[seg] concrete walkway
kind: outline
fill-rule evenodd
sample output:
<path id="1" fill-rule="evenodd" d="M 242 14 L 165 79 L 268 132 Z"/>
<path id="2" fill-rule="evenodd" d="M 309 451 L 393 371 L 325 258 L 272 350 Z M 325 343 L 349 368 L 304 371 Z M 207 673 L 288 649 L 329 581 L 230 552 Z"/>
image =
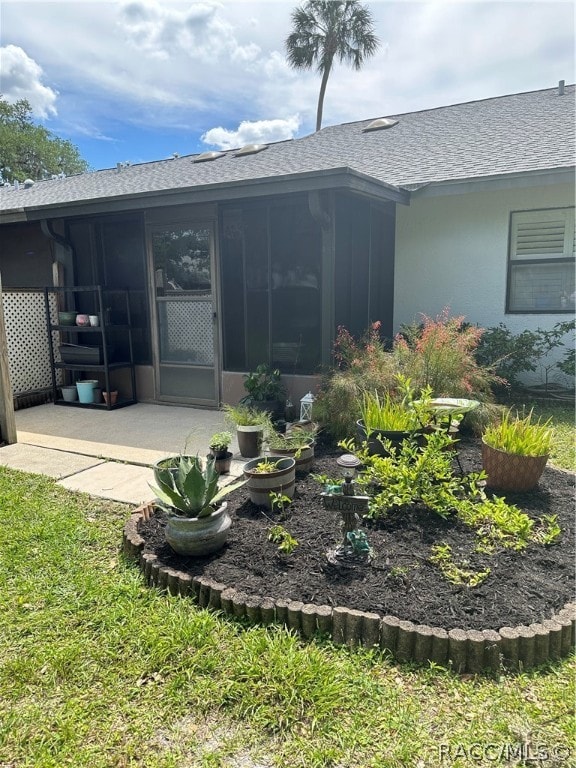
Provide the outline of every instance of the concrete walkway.
<path id="1" fill-rule="evenodd" d="M 211 435 L 226 428 L 222 412 L 174 406 L 138 403 L 128 407 L 111 411 L 77 408 L 48 404 L 16 411 L 18 443 L 0 448 L 0 465 L 20 470 L 49 475 L 65 488 L 113 500 L 137 505 L 154 497 L 148 483 L 153 481 L 152 464 L 165 456 L 181 452 L 206 456 Z M 231 473 L 222 479 L 232 479 L 242 474 L 244 459 L 239 456 L 235 436 L 229 449 L 234 453 Z"/>

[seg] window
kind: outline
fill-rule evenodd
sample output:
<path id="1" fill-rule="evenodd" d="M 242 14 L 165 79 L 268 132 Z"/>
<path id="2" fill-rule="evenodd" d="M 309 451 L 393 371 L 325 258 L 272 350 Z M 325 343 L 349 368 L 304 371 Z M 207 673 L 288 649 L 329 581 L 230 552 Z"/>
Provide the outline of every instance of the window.
<path id="1" fill-rule="evenodd" d="M 574 208 L 516 212 L 511 213 L 511 225 L 507 312 L 532 313 L 570 312 L 574 310 L 575 302 L 574 270 L 575 264 L 575 224 Z"/>

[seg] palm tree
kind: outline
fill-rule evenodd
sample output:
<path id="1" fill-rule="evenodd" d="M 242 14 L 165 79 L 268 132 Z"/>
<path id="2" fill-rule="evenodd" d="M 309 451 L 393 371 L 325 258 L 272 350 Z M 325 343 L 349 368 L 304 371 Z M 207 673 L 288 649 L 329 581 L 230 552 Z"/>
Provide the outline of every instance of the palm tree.
<path id="1" fill-rule="evenodd" d="M 322 77 L 317 110 L 316 132 L 321 128 L 324 97 L 329 76 L 335 59 L 340 62 L 349 64 L 358 71 L 366 58 L 374 54 L 380 43 L 373 30 L 372 17 L 370 11 L 357 0 L 307 0 L 304 5 L 295 9 L 292 13 L 293 31 L 285 41 L 288 63 L 296 69 L 311 69 L 315 64 Z"/>

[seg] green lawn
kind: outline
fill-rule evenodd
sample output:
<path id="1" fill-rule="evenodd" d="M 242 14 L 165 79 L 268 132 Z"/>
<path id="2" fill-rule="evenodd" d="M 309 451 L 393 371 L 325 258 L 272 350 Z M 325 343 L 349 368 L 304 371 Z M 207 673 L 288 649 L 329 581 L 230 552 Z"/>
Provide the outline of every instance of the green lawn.
<path id="1" fill-rule="evenodd" d="M 538 401 L 529 402 L 518 404 L 519 409 L 524 407 L 528 409 L 533 408 L 535 416 L 540 416 L 543 421 L 551 418 L 555 433 L 555 437 L 550 462 L 556 466 L 576 471 L 575 414 L 574 406 Z"/>
<path id="2" fill-rule="evenodd" d="M 348 651 L 325 642 L 306 644 L 282 629 L 246 628 L 196 607 L 188 600 L 161 595 L 145 587 L 137 569 L 124 563 L 119 553 L 120 531 L 130 509 L 66 492 L 48 479 L 0 468 L 0 765 L 4 768 L 147 766 L 265 768 L 269 766 L 354 768 L 495 765 L 495 749 L 516 758 L 528 744 L 548 749 L 560 760 L 544 762 L 543 766 L 567 766 L 566 751 L 574 742 L 574 662 L 558 663 L 538 672 L 492 679 L 459 677 L 445 670 L 399 667 L 377 653 Z"/>

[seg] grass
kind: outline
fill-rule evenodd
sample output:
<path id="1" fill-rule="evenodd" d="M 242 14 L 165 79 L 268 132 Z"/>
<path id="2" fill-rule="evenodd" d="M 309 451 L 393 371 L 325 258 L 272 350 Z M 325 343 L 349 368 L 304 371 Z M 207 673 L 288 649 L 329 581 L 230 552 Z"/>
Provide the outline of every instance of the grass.
<path id="1" fill-rule="evenodd" d="M 546 402 L 540 400 L 536 401 L 518 402 L 513 405 L 521 414 L 523 410 L 527 413 L 533 408 L 533 416 L 534 420 L 540 419 L 543 424 L 547 419 L 552 419 L 554 437 L 550 457 L 550 463 L 561 468 L 576 471 L 575 413 L 574 405 Z"/>
<path id="2" fill-rule="evenodd" d="M 0 468 L 0 764 L 4 768 L 102 768 L 133 766 L 152 768 L 215 768 L 219 766 L 315 768 L 393 768 L 397 767 L 495 765 L 493 758 L 470 761 L 464 756 L 489 744 L 518 755 L 525 744 L 541 745 L 564 758 L 543 765 L 568 765 L 565 755 L 574 741 L 574 662 L 568 660 L 535 672 L 497 678 L 460 677 L 446 670 L 397 666 L 378 653 L 335 648 L 327 641 L 305 644 L 284 629 L 245 627 L 196 607 L 188 600 L 162 595 L 144 586 L 138 569 L 124 563 L 119 553 L 121 530 L 130 508 L 67 492 L 47 478 Z"/>

